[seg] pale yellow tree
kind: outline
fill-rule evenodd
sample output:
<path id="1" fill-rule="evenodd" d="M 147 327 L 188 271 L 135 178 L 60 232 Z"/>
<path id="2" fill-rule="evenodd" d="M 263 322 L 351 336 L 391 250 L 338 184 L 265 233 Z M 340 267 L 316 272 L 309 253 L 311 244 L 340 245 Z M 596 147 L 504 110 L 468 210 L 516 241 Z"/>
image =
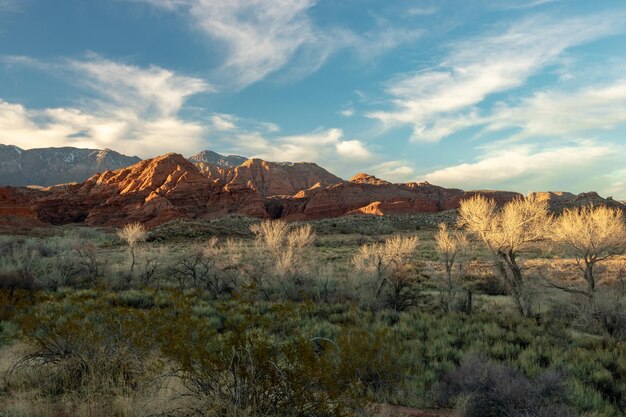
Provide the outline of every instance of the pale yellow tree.
<path id="1" fill-rule="evenodd" d="M 468 246 L 468 241 L 466 235 L 457 231 L 451 232 L 446 223 L 439 223 L 438 231 L 435 237 L 435 243 L 436 249 L 439 254 L 444 265 L 446 282 L 445 286 L 446 297 L 444 306 L 446 310 L 450 310 L 452 306 L 455 297 L 454 293 L 456 288 L 453 269 L 456 263 L 458 266 L 460 275 L 462 265 L 459 261 L 459 256 L 465 251 Z"/>
<path id="2" fill-rule="evenodd" d="M 118 236 L 128 244 L 131 256 L 130 277 L 132 278 L 136 261 L 136 252 L 135 252 L 137 244 L 145 241 L 147 237 L 147 231 L 144 225 L 140 223 L 132 223 L 126 225 L 118 231 Z"/>
<path id="3" fill-rule="evenodd" d="M 528 316 L 532 315 L 532 301 L 528 291 L 522 267 L 518 255 L 539 242 L 546 241 L 551 233 L 553 218 L 549 213 L 547 201 L 541 201 L 534 196 L 517 198 L 505 204 L 503 208 L 499 209 L 494 200 L 489 200 L 481 196 L 475 196 L 461 202 L 459 213 L 458 224 L 482 240 L 496 258 L 496 265 L 501 276 L 511 295 L 520 314 Z"/>
<path id="4" fill-rule="evenodd" d="M 304 253 L 307 248 L 314 244 L 316 239 L 316 235 L 311 225 L 306 225 L 298 227 L 293 227 L 281 220 L 267 220 L 251 226 L 251 231 L 256 235 L 257 241 L 261 246 L 268 249 L 274 259 L 276 268 L 281 276 L 295 278 L 302 272 L 303 268 Z"/>
<path id="5" fill-rule="evenodd" d="M 585 207 L 565 210 L 561 216 L 556 220 L 552 238 L 562 249 L 568 255 L 573 257 L 582 273 L 586 284 L 586 290 L 576 290 L 563 287 L 559 288 L 583 294 L 592 300 L 596 292 L 599 279 L 594 273 L 594 269 L 598 263 L 617 255 L 623 254 L 626 250 L 626 229 L 623 212 L 619 209 L 602 206 L 587 206 Z"/>
<path id="6" fill-rule="evenodd" d="M 375 278 L 376 287 L 375 292 L 375 298 L 379 300 L 386 286 L 391 287 L 391 303 L 396 310 L 401 310 L 408 306 L 412 301 L 406 292 L 416 274 L 413 267 L 413 262 L 419 242 L 418 236 L 408 237 L 396 236 L 388 239 L 383 243 L 366 244 L 361 246 L 358 253 L 353 258 L 353 262 L 357 270 L 372 273 Z"/>

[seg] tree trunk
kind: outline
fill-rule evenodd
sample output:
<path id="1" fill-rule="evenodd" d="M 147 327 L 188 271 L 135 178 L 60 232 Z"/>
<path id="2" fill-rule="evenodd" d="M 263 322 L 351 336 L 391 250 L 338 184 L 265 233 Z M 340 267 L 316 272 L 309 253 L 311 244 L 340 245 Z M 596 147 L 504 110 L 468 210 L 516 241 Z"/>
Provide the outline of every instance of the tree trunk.
<path id="1" fill-rule="evenodd" d="M 502 252 L 499 254 L 502 259 L 503 260 L 498 262 L 498 268 L 505 282 L 508 287 L 516 307 L 520 315 L 527 317 L 532 316 L 532 308 L 531 303 L 527 296 L 524 293 L 524 281 L 522 271 L 520 267 L 517 263 L 515 253 L 511 251 L 507 253 Z"/>

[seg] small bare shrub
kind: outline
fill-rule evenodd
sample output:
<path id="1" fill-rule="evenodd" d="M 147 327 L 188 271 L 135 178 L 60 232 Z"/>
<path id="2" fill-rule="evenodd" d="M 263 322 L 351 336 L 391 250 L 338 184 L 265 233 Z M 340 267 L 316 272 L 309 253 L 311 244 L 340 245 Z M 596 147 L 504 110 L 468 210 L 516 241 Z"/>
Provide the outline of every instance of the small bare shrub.
<path id="1" fill-rule="evenodd" d="M 287 297 L 292 298 L 298 298 L 298 293 L 304 283 L 309 268 L 305 261 L 305 254 L 308 247 L 312 246 L 316 239 L 315 233 L 310 225 L 297 227 L 289 226 L 286 222 L 280 220 L 276 221 L 264 221 L 251 227 L 251 231 L 257 236 L 257 243 L 260 249 L 267 252 L 279 279 L 278 283 Z M 262 279 L 266 284 L 268 277 L 259 277 L 257 273 L 253 273 L 255 280 L 254 284 L 258 286 Z M 265 272 L 269 268 L 263 268 Z"/>
<path id="2" fill-rule="evenodd" d="M 190 287 L 207 291 L 215 298 L 231 293 L 237 286 L 240 272 L 239 255 L 241 250 L 235 241 L 230 240 L 220 243 L 217 238 L 211 238 L 205 246 L 199 245 L 194 246 L 178 259 L 174 264 L 169 267 L 169 273 L 178 283 L 180 290 Z"/>
<path id="3" fill-rule="evenodd" d="M 395 236 L 382 243 L 367 244 L 360 247 L 359 251 L 353 258 L 353 263 L 357 270 L 370 273 L 374 276 L 374 298 L 378 303 L 387 305 L 398 311 L 404 310 L 416 302 L 415 284 L 418 276 L 414 256 L 419 243 L 418 237 L 409 237 Z"/>
<path id="4" fill-rule="evenodd" d="M 467 355 L 458 368 L 442 377 L 437 388 L 438 402 L 443 406 L 456 404 L 460 412 L 460 417 L 500 417 L 504 416 L 519 417 L 574 417 L 575 415 L 567 406 L 568 393 L 566 379 L 562 373 L 551 371 L 544 372 L 538 379 L 531 381 L 510 366 L 490 363 L 486 358 L 476 355 Z"/>
<path id="5" fill-rule="evenodd" d="M 446 295 L 443 298 L 443 306 L 445 311 L 451 311 L 454 307 L 454 303 L 460 283 L 459 282 L 463 277 L 463 261 L 461 258 L 468 246 L 468 241 L 465 235 L 457 231 L 452 233 L 449 230 L 446 223 L 439 223 L 438 233 L 435 236 L 435 242 L 436 248 L 444 265 L 445 275 L 445 281 L 442 287 L 442 293 Z"/>
<path id="6" fill-rule="evenodd" d="M 124 240 L 128 246 L 131 257 L 131 262 L 129 274 L 129 280 L 132 280 L 135 265 L 136 261 L 136 254 L 135 250 L 137 244 L 145 241 L 147 237 L 147 231 L 144 225 L 140 223 L 132 223 L 128 224 L 118 231 L 118 235 L 120 239 Z"/>

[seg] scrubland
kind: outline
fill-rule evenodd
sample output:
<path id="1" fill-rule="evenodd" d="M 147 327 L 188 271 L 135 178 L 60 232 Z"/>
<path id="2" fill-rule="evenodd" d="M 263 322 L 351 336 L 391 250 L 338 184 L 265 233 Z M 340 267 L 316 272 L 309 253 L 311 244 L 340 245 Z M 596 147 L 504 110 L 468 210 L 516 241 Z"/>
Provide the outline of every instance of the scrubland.
<path id="1" fill-rule="evenodd" d="M 486 200 L 473 199 L 455 213 L 380 218 L 360 216 L 293 224 L 235 217 L 203 222 L 174 222 L 147 232 L 139 224 L 120 230 L 65 227 L 4 236 L 0 240 L 0 416 L 252 416 L 378 416 L 383 403 L 449 415 L 494 417 L 621 416 L 626 413 L 626 297 L 623 217 L 617 212 L 576 211 L 554 219 L 540 202 L 527 200 L 499 209 Z"/>

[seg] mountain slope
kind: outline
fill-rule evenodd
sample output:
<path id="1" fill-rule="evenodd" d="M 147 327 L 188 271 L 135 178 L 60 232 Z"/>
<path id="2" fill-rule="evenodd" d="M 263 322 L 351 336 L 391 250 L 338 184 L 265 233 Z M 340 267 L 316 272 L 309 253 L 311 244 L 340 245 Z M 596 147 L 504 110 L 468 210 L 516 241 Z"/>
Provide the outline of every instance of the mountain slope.
<path id="1" fill-rule="evenodd" d="M 208 178 L 215 183 L 223 185 L 227 189 L 238 188 L 249 188 L 258 192 L 265 197 L 280 195 L 290 196 L 309 188 L 317 186 L 324 187 L 343 183 L 343 180 L 314 163 L 301 162 L 297 163 L 287 163 L 269 162 L 259 159 L 249 159 L 239 166 L 231 168 L 222 168 L 211 164 L 197 163 L 196 167 Z"/>
<path id="2" fill-rule="evenodd" d="M 100 150 L 75 148 L 71 147 L 55 148 L 43 148 L 23 150 L 15 146 L 0 144 L 0 186 L 6 185 L 21 186 L 32 185 L 47 186 L 64 183 L 85 181 L 94 174 L 108 170 L 113 170 L 130 166 L 140 161 L 139 157 L 129 157 L 108 149 Z"/>
<path id="3" fill-rule="evenodd" d="M 238 166 L 244 163 L 248 158 L 242 156 L 236 155 L 229 155 L 225 156 L 209 150 L 204 150 L 193 156 L 188 159 L 194 163 L 201 163 L 215 165 L 224 168 L 229 168 Z"/>
<path id="4" fill-rule="evenodd" d="M 81 183 L 64 184 L 38 189 L 22 187 L 0 187 L 0 225 L 12 227 L 28 227 L 74 223 L 102 226 L 120 226 L 132 222 L 140 222 L 152 227 L 176 219 L 206 219 L 232 214 L 263 218 L 281 218 L 287 220 L 312 220 L 356 214 L 365 215 L 382 215 L 445 211 L 458 208 L 462 200 L 477 194 L 493 198 L 499 206 L 521 195 L 513 192 L 484 190 L 468 191 L 441 187 L 424 182 L 391 183 L 366 174 L 358 174 L 349 181 L 344 181 L 315 164 L 307 163 L 275 163 L 253 158 L 234 168 L 225 168 L 200 162 L 195 164 L 181 155 L 172 153 L 139 162 L 132 166 L 95 175 Z M 601 204 L 624 207 L 610 198 L 604 199 L 594 193 L 575 194 L 555 192 L 538 195 L 550 203 L 551 209 L 556 212 L 568 207 L 592 204 Z M 7 147 L 6 152 L 13 152 L 16 158 L 21 150 Z"/>
<path id="5" fill-rule="evenodd" d="M 92 225 L 120 226 L 132 222 L 140 222 L 153 226 L 178 218 L 203 218 L 234 213 L 260 217 L 266 216 L 261 197 L 255 192 L 249 189 L 226 191 L 221 189 L 200 173 L 191 162 L 180 155 L 172 153 L 151 159 L 142 161 L 130 167 L 98 174 L 83 183 L 52 187 L 43 190 L 48 194 L 34 203 L 39 219 L 51 224 L 64 224 L 74 222 L 82 222 Z"/>

